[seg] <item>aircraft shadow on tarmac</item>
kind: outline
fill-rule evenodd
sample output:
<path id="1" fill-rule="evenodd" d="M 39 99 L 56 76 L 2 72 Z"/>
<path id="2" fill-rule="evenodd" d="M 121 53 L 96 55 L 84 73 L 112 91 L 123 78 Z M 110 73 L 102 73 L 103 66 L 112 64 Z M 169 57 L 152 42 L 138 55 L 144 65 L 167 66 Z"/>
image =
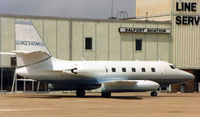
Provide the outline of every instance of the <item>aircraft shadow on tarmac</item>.
<path id="1" fill-rule="evenodd" d="M 109 98 L 105 98 L 100 96 L 93 95 L 82 97 L 78 97 L 71 95 L 30 95 L 32 96 L 28 95 L 30 96 L 19 96 L 17 97 L 28 98 L 43 98 L 52 99 L 56 98 L 54 99 L 61 98 L 97 98 L 112 99 L 120 99 L 135 100 L 142 100 L 142 98 L 137 96 L 113 96 Z"/>

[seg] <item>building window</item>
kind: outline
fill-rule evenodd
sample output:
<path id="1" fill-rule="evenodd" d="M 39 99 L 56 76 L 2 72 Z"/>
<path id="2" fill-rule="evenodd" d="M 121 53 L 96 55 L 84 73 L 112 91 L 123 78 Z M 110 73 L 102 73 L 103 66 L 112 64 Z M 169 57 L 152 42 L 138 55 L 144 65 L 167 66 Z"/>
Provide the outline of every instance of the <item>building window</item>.
<path id="1" fill-rule="evenodd" d="M 151 71 L 154 72 L 155 72 L 155 68 L 151 68 Z"/>
<path id="2" fill-rule="evenodd" d="M 92 48 L 92 38 L 88 37 L 86 37 L 85 40 L 85 49 L 87 50 L 91 50 Z"/>
<path id="3" fill-rule="evenodd" d="M 142 49 L 142 39 L 136 39 L 136 51 L 141 51 Z"/>
<path id="4" fill-rule="evenodd" d="M 16 57 L 11 57 L 10 60 L 11 58 L 11 62 L 10 62 L 12 67 L 16 67 L 17 63 L 16 61 Z"/>
<path id="5" fill-rule="evenodd" d="M 126 72 L 126 68 L 122 68 L 122 72 Z"/>
<path id="6" fill-rule="evenodd" d="M 136 69 L 134 68 L 132 68 L 132 72 L 136 72 Z"/>
<path id="7" fill-rule="evenodd" d="M 112 72 L 116 72 L 116 69 L 114 68 L 112 68 Z"/>
<path id="8" fill-rule="evenodd" d="M 142 72 L 146 72 L 145 68 L 141 68 Z"/>

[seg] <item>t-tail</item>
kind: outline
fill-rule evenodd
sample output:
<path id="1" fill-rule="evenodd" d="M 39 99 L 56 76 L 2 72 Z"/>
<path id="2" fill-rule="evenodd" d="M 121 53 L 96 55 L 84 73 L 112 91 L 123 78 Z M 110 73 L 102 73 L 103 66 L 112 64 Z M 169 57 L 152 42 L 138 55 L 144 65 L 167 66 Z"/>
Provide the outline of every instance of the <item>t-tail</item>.
<path id="1" fill-rule="evenodd" d="M 16 53 L 17 61 L 17 67 L 21 67 L 31 65 L 37 63 L 38 63 L 47 59 L 51 57 L 51 55 L 41 38 L 35 27 L 32 22 L 33 21 L 25 20 L 16 20 L 15 23 L 15 27 L 16 47 L 16 51 L 12 51 L 15 53 Z"/>

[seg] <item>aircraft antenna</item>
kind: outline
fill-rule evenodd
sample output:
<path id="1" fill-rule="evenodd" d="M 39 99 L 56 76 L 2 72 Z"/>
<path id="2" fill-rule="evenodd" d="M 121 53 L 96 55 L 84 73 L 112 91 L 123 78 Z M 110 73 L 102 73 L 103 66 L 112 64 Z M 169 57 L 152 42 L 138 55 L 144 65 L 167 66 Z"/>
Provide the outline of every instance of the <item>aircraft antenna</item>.
<path id="1" fill-rule="evenodd" d="M 161 61 L 160 57 L 158 55 L 158 61 Z"/>
<path id="2" fill-rule="evenodd" d="M 82 55 L 81 57 L 83 61 L 86 61 L 84 57 Z"/>

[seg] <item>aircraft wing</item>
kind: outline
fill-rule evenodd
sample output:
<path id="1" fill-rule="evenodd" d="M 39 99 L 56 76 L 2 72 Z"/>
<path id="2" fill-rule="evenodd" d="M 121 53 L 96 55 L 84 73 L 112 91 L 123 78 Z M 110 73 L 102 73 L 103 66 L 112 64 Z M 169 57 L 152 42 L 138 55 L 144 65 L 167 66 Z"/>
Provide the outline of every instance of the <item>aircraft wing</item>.
<path id="1" fill-rule="evenodd" d="M 137 83 L 137 81 L 135 80 L 121 80 L 119 81 L 112 81 L 102 83 L 105 85 L 132 85 Z"/>

